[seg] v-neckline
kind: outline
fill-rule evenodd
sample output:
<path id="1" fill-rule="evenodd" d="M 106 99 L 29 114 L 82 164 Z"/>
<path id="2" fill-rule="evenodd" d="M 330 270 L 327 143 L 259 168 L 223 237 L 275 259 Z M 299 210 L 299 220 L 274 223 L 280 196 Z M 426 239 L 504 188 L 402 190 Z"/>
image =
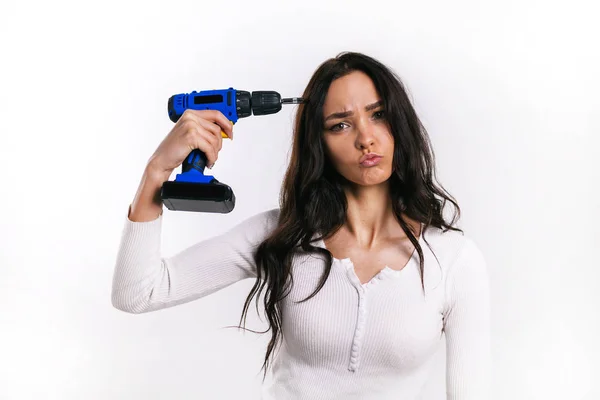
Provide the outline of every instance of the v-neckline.
<path id="1" fill-rule="evenodd" d="M 374 283 L 387 277 L 399 277 L 403 272 L 413 261 L 418 250 L 415 247 L 407 261 L 401 269 L 395 269 L 386 264 L 372 277 L 366 282 L 362 282 L 356 273 L 356 269 L 354 264 L 350 257 L 340 259 L 333 256 L 333 264 L 346 267 L 347 271 L 351 274 L 352 280 L 362 288 L 366 288 L 370 286 Z M 416 241 L 421 245 L 423 234 L 423 222 L 420 225 L 420 233 Z M 318 243 L 320 247 L 329 250 L 326 245 L 323 239 L 320 239 Z"/>

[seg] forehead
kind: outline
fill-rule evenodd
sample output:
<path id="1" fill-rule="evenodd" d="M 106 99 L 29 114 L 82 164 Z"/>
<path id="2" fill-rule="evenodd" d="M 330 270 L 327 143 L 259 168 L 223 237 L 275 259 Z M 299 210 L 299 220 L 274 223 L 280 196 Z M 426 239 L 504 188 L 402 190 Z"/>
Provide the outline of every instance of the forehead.
<path id="1" fill-rule="evenodd" d="M 365 73 L 358 71 L 354 71 L 349 74 L 335 80 L 331 84 L 328 91 L 323 108 L 324 113 L 341 111 L 343 110 L 362 109 L 367 105 L 380 100 L 379 95 L 371 79 Z"/>

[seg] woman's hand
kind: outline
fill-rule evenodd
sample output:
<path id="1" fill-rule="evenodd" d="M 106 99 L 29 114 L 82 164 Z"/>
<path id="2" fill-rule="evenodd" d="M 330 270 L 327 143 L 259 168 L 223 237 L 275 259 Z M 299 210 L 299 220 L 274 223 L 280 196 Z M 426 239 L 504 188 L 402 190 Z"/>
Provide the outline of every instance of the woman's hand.
<path id="1" fill-rule="evenodd" d="M 222 131 L 233 140 L 233 124 L 219 110 L 196 110 L 186 109 L 173 128 L 161 143 L 149 160 L 147 168 L 160 175 L 169 176 L 173 170 L 179 167 L 190 153 L 195 149 L 199 149 L 206 155 L 208 168 L 212 168 L 218 158 L 218 154 L 222 147 Z"/>

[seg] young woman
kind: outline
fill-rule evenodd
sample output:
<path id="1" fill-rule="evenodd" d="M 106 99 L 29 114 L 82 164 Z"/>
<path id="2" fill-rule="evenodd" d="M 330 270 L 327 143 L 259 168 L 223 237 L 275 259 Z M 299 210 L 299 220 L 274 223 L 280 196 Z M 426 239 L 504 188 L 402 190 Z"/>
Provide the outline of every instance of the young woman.
<path id="1" fill-rule="evenodd" d="M 434 182 L 434 157 L 426 134 L 398 76 L 380 62 L 361 53 L 343 53 L 321 64 L 308 84 L 297 112 L 292 155 L 282 187 L 280 207 L 252 216 L 224 234 L 196 244 L 170 257 L 160 257 L 162 206 L 157 197 L 160 188 L 194 147 L 206 152 L 209 166 L 215 163 L 221 146 L 221 130 L 234 137 L 230 122 L 219 112 L 187 110 L 149 160 L 126 220 L 114 275 L 112 298 L 114 307 L 130 313 L 150 312 L 199 299 L 248 277 L 257 280 L 245 303 L 240 323 L 244 322 L 252 298 L 264 294 L 264 308 L 272 335 L 262 368 L 271 367 L 271 379 L 264 392 L 264 399 L 419 399 L 433 366 L 433 355 L 445 336 L 447 352 L 446 379 L 447 399 L 482 400 L 489 398 L 490 368 L 490 314 L 488 274 L 485 259 L 474 241 L 453 225 L 460 210 L 456 201 Z M 441 215 L 447 200 L 456 207 L 455 218 L 448 224 Z"/>

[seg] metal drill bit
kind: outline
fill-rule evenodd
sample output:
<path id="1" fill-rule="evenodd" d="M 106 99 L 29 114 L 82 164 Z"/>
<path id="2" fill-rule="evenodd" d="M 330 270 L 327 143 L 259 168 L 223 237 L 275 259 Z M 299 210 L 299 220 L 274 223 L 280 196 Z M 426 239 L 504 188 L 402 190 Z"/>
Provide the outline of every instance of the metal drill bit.
<path id="1" fill-rule="evenodd" d="M 304 102 L 304 99 L 300 97 L 294 97 L 290 98 L 282 98 L 281 101 L 282 104 L 300 104 Z"/>

